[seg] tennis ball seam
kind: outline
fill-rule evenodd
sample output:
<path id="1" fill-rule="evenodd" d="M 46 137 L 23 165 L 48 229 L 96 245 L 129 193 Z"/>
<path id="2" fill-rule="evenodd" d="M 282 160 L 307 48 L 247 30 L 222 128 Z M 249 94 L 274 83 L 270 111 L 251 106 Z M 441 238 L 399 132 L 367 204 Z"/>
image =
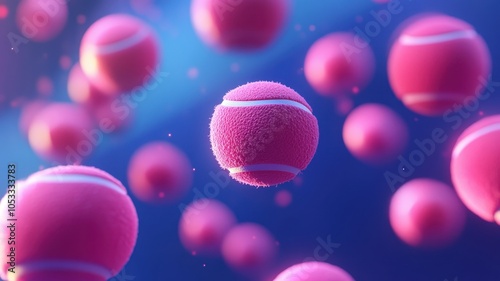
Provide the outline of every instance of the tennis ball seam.
<path id="1" fill-rule="evenodd" d="M 232 174 L 247 172 L 269 171 L 286 172 L 293 173 L 291 174 L 297 175 L 301 170 L 295 167 L 290 165 L 276 164 L 255 164 L 251 165 L 247 165 L 239 167 L 228 168 L 229 172 Z"/>
<path id="2" fill-rule="evenodd" d="M 285 99 L 272 99 L 270 100 L 260 100 L 244 101 L 240 101 L 224 100 L 221 104 L 222 106 L 231 107 L 249 107 L 256 106 L 275 105 L 279 105 L 292 106 L 300 109 L 310 114 L 312 114 L 311 110 L 304 105 L 302 103 L 291 100 Z"/>
<path id="3" fill-rule="evenodd" d="M 404 104 L 416 104 L 424 102 L 447 101 L 463 102 L 463 99 L 468 96 L 465 94 L 455 95 L 457 94 L 442 94 L 436 95 L 436 93 L 408 93 L 408 92 L 400 99 L 402 100 Z"/>
<path id="4" fill-rule="evenodd" d="M 95 176 L 78 174 L 64 174 L 52 175 L 37 175 L 33 177 L 29 177 L 24 184 L 37 183 L 62 183 L 66 184 L 70 183 L 75 184 L 82 183 L 89 184 L 93 184 L 110 189 L 123 195 L 127 194 L 125 190 L 110 180 Z"/>
<path id="5" fill-rule="evenodd" d="M 458 31 L 451 32 L 435 35 L 421 36 L 403 35 L 399 40 L 402 45 L 409 46 L 425 45 L 441 43 L 462 39 L 472 39 L 478 36 L 475 30 L 462 30 Z"/>
<path id="6" fill-rule="evenodd" d="M 500 123 L 496 123 L 487 126 L 476 131 L 470 134 L 457 143 L 453 151 L 452 158 L 454 159 L 458 157 L 465 149 L 467 146 L 476 140 L 484 136 L 495 132 L 499 132 L 500 130 Z"/>
<path id="7" fill-rule="evenodd" d="M 131 36 L 115 42 L 104 45 L 97 46 L 94 50 L 96 54 L 103 55 L 109 54 L 121 51 L 131 47 L 137 45 L 147 38 L 150 33 L 149 28 L 142 28 Z"/>

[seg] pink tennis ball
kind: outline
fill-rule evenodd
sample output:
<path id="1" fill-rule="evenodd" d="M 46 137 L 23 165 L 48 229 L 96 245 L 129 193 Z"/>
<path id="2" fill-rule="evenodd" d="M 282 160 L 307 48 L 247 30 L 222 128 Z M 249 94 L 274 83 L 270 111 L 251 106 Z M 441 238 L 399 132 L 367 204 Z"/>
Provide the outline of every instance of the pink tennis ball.
<path id="1" fill-rule="evenodd" d="M 96 106 L 108 100 L 110 96 L 93 85 L 88 78 L 84 73 L 79 63 L 76 63 L 71 69 L 68 77 L 67 88 L 68 94 L 71 100 L 76 103 L 91 107 Z"/>
<path id="2" fill-rule="evenodd" d="M 223 241 L 222 248 L 222 255 L 224 259 L 230 266 L 236 270 L 241 271 L 257 270 L 262 269 L 273 261 L 277 253 L 277 245 L 273 236 L 268 230 L 258 224 L 250 223 L 245 223 L 233 227 L 227 234 Z"/>
<path id="3" fill-rule="evenodd" d="M 38 172 L 28 177 L 23 184 L 19 185 L 16 194 L 15 221 L 15 273 L 8 272 L 10 258 L 8 256 L 13 245 L 8 243 L 8 239 L 11 235 L 10 229 L 4 226 L 0 232 L 1 245 L 0 249 L 2 265 L 0 275 L 5 280 L 17 280 L 30 281 L 41 280 L 64 281 L 68 280 L 81 281 L 105 281 L 120 272 L 129 259 L 135 246 L 138 232 L 138 218 L 135 208 L 124 187 L 119 181 L 104 171 L 95 168 L 82 166 L 59 166 Z M 9 225 L 7 221 L 8 195 L 5 195 L 0 204 L 2 223 Z"/>
<path id="4" fill-rule="evenodd" d="M 154 203 L 166 203 L 176 201 L 186 194 L 192 183 L 192 167 L 186 155 L 176 147 L 166 142 L 151 142 L 140 147 L 134 154 L 129 162 L 128 171 L 128 180 L 132 193 L 142 201 Z"/>
<path id="5" fill-rule="evenodd" d="M 28 137 L 30 145 L 37 154 L 46 159 L 69 164 L 73 164 L 78 161 L 72 161 L 71 156 L 77 154 L 79 158 L 83 158 L 91 154 L 95 147 L 99 143 L 92 143 L 88 137 L 93 129 L 92 120 L 86 111 L 82 108 L 73 104 L 67 103 L 51 103 L 38 113 L 35 120 L 31 123 L 28 133 Z"/>
<path id="6" fill-rule="evenodd" d="M 488 79 L 491 69 L 490 54 L 487 46 L 481 36 L 477 34 L 474 28 L 464 21 L 445 15 L 434 15 L 422 18 L 414 22 L 403 30 L 390 52 L 388 63 L 388 73 L 391 86 L 397 97 L 411 110 L 422 115 L 433 116 L 442 115 L 456 104 L 463 104 L 467 98 L 473 97 L 481 92 L 484 88 L 480 82 L 480 78 Z"/>
<path id="7" fill-rule="evenodd" d="M 373 78 L 375 67 L 375 57 L 369 45 L 361 39 L 353 34 L 349 33 L 332 33 L 321 38 L 314 43 L 307 52 L 304 65 L 304 74 L 309 84 L 320 94 L 326 96 L 337 96 L 353 92 L 356 89 L 364 89 Z"/>
<path id="8" fill-rule="evenodd" d="M 67 21 L 68 13 L 67 1 L 63 0 L 21 0 L 17 9 L 16 18 L 17 25 L 22 34 L 28 39 L 39 42 L 45 42 L 50 40 L 57 36 L 63 29 Z"/>
<path id="9" fill-rule="evenodd" d="M 343 131 L 343 136 L 344 142 L 349 151 L 357 158 L 369 164 L 376 165 L 386 164 L 396 159 L 403 152 L 407 145 L 409 137 L 408 127 L 398 114 L 386 106 L 378 104 L 365 104 L 353 110 L 348 116 L 344 124 Z"/>
<path id="10" fill-rule="evenodd" d="M 203 41 L 210 45 L 220 49 L 247 50 L 253 50 L 262 48 L 267 46 L 278 36 L 284 25 L 288 12 L 288 1 L 284 0 L 230 0 L 226 1 L 216 0 L 193 0 L 191 7 L 191 18 L 196 31 Z"/>
<path id="11" fill-rule="evenodd" d="M 341 268 L 327 263 L 321 262 L 311 261 L 313 262 L 306 262 L 295 265 L 290 267 L 278 275 L 273 281 L 354 281 L 354 279 L 351 275 Z"/>
<path id="12" fill-rule="evenodd" d="M 82 70 L 80 64 L 76 63 L 72 68 L 69 74 L 67 88 L 70 99 L 76 103 L 80 104 L 86 108 L 94 120 L 97 125 L 103 127 L 103 131 L 110 132 L 120 131 L 131 123 L 132 117 L 130 110 L 124 111 L 120 109 L 122 101 L 116 97 L 102 91 L 94 85 L 91 82 Z M 108 130 L 107 128 L 111 128 L 113 130 Z"/>
<path id="13" fill-rule="evenodd" d="M 128 92 L 147 83 L 153 76 L 159 63 L 160 52 L 157 38 L 154 32 L 148 25 L 136 18 L 128 15 L 114 14 L 102 18 L 91 25 L 82 38 L 80 49 L 80 61 L 83 71 L 94 85 L 104 92 L 117 95 L 126 92 Z"/>
<path id="14" fill-rule="evenodd" d="M 22 133 L 26 135 L 28 135 L 30 125 L 36 118 L 37 114 L 41 112 L 49 103 L 49 102 L 42 100 L 34 100 L 22 106 L 21 113 L 19 121 L 19 127 Z"/>
<path id="15" fill-rule="evenodd" d="M 225 205 L 215 200 L 203 199 L 194 202 L 187 206 L 182 214 L 179 226 L 179 236 L 182 243 L 186 249 L 194 254 L 212 255 L 216 255 L 220 254 L 223 239 L 228 232 L 237 222 L 236 218 L 232 211 Z"/>
<path id="16" fill-rule="evenodd" d="M 451 175 L 454 186 L 459 196 L 468 209 L 483 219 L 490 222 L 495 222 L 500 225 L 500 147 L 498 146 L 500 139 L 500 115 L 494 115 L 480 120 L 472 125 L 463 132 L 457 141 L 453 150 L 451 162 Z"/>
<path id="17" fill-rule="evenodd" d="M 96 124 L 98 124 L 103 132 L 108 133 L 122 132 L 126 129 L 130 127 L 133 122 L 134 118 L 134 112 L 123 104 L 119 102 L 115 99 L 108 99 L 87 109 L 92 116 Z"/>
<path id="18" fill-rule="evenodd" d="M 435 180 L 429 179 L 416 179 L 408 182 L 398 189 L 391 200 L 390 207 L 390 223 L 397 236 L 406 243 L 414 247 L 435 248 L 445 247 L 455 242 L 462 232 L 465 225 L 465 209 L 452 188 L 445 184 Z"/>
<path id="19" fill-rule="evenodd" d="M 233 89 L 224 96 L 224 101 L 216 107 L 210 123 L 210 137 L 213 153 L 222 168 L 229 170 L 231 177 L 242 183 L 257 186 L 267 186 L 276 185 L 293 179 L 300 171 L 305 169 L 314 156 L 318 144 L 319 134 L 318 124 L 308 103 L 295 91 L 279 83 L 261 81 L 246 84 Z"/>

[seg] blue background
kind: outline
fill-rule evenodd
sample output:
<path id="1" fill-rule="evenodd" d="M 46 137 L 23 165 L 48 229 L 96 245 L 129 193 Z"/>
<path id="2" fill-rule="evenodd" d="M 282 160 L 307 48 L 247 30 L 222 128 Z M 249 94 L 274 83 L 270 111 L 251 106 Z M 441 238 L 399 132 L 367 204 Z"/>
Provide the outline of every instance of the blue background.
<path id="1" fill-rule="evenodd" d="M 8 163 L 17 163 L 18 178 L 23 178 L 43 167 L 55 165 L 39 158 L 30 148 L 27 140 L 18 130 L 19 108 L 9 106 L 11 100 L 36 97 L 36 79 L 42 75 L 51 77 L 55 90 L 51 100 L 68 101 L 66 86 L 68 70 L 61 70 L 58 62 L 61 55 L 68 55 L 76 62 L 81 37 L 91 23 L 104 15 L 121 12 L 134 14 L 154 26 L 161 40 L 162 52 L 161 70 L 170 74 L 134 111 L 135 119 L 132 127 L 123 133 L 104 136 L 105 140 L 84 163 L 107 171 L 127 184 L 126 173 L 128 161 L 136 148 L 151 140 L 167 140 L 182 149 L 189 157 L 195 170 L 193 188 L 202 189 L 213 180 L 208 173 L 221 171 L 210 150 L 208 125 L 214 106 L 220 103 L 225 92 L 243 83 L 260 80 L 268 80 L 281 82 L 301 93 L 312 107 L 320 125 L 320 140 L 317 152 L 309 167 L 300 175 L 303 185 L 291 183 L 259 190 L 232 181 L 216 198 L 231 207 L 241 222 L 257 222 L 268 228 L 280 243 L 280 255 L 271 275 L 312 255 L 320 237 L 341 244 L 326 261 L 340 266 L 352 274 L 357 281 L 445 281 L 500 281 L 500 227 L 479 219 L 469 212 L 467 226 L 459 241 L 452 247 L 436 251 L 425 251 L 411 248 L 400 242 L 390 228 L 388 220 L 388 203 L 393 192 L 384 180 L 384 171 L 397 173 L 398 161 L 384 167 L 374 168 L 361 163 L 348 153 L 341 138 L 341 129 L 345 117 L 337 113 L 335 102 L 316 94 L 307 83 L 301 70 L 307 49 L 319 37 L 333 31 L 351 31 L 355 27 L 364 28 L 367 22 L 373 19 L 369 11 L 387 8 L 364 0 L 293 1 L 291 15 L 283 32 L 269 48 L 255 53 L 221 53 L 206 46 L 196 36 L 189 18 L 189 1 L 157 1 L 153 3 L 162 15 L 158 20 L 133 11 L 128 1 L 69 1 L 69 22 L 60 35 L 49 43 L 30 42 L 19 46 L 19 53 L 12 52 L 7 35 L 10 31 L 20 34 L 12 19 L 17 1 L 0 0 L 0 4 L 7 5 L 11 12 L 7 19 L 0 19 L 0 94 L 5 97 L 0 105 L 0 167 L 6 167 Z M 498 28 L 499 2 L 492 0 L 473 1 L 469 0 L 401 0 L 402 12 L 392 16 L 390 24 L 371 40 L 370 44 L 376 54 L 377 66 L 374 81 L 354 98 L 355 105 L 371 102 L 384 103 L 400 113 L 411 128 L 411 140 L 429 138 L 434 128 L 442 128 L 448 136 L 447 142 L 438 146 L 438 152 L 428 157 L 423 165 L 417 168 L 410 178 L 429 177 L 450 183 L 449 168 L 450 150 L 456 138 L 467 126 L 480 118 L 479 112 L 489 115 L 500 113 L 500 100 L 495 93 L 455 129 L 441 118 L 421 117 L 407 110 L 394 96 L 387 81 L 386 61 L 392 35 L 402 21 L 421 12 L 442 12 L 462 19 L 472 24 L 485 39 L 490 49 L 494 66 L 492 80 L 498 80 L 496 62 L 500 60 L 500 42 Z M 193 257 L 179 245 L 177 226 L 180 215 L 179 205 L 151 206 L 134 199 L 140 219 L 140 233 L 134 253 L 124 271 L 135 280 L 248 280 L 228 268 L 221 259 Z M 276 207 L 273 196 L 280 190 L 290 190 L 293 196 L 293 203 L 287 208 Z M 198 69 L 200 76 L 192 81 L 186 74 L 192 66 Z M 181 202 L 186 205 L 194 198 L 194 192 L 190 192 Z M 77 24 L 76 17 L 82 13 L 87 19 L 83 25 Z M 411 142 L 403 157 L 418 147 Z M 240 66 L 239 72 L 231 72 L 233 62 Z M 355 21 L 358 16 L 364 18 L 364 22 Z M 297 24 L 301 26 L 300 32 L 294 28 Z M 310 25 L 316 26 L 314 31 L 309 30 Z"/>

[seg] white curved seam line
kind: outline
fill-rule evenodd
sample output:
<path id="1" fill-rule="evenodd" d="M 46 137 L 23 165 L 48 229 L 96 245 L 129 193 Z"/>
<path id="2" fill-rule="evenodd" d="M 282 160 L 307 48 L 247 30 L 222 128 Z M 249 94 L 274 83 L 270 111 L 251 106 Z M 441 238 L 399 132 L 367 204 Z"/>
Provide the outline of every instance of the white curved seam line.
<path id="1" fill-rule="evenodd" d="M 417 36 L 403 35 L 400 39 L 400 43 L 404 45 L 420 45 L 433 44 L 445 42 L 455 40 L 462 39 L 473 38 L 478 35 L 475 30 L 465 30 L 461 31 L 450 32 L 444 34 L 425 36 Z"/>
<path id="2" fill-rule="evenodd" d="M 450 101 L 463 102 L 465 96 L 450 94 L 426 93 L 411 93 L 409 94 L 405 94 L 402 98 L 403 102 L 406 104 L 411 104 L 420 102 L 439 101 Z"/>
<path id="3" fill-rule="evenodd" d="M 107 280 L 114 276 L 113 275 L 112 272 L 104 267 L 89 263 L 73 261 L 57 260 L 51 261 L 42 261 L 23 263 L 19 265 L 20 269 L 19 271 L 24 274 L 33 272 L 49 270 L 68 270 L 80 272 L 90 273 L 101 277 Z"/>
<path id="4" fill-rule="evenodd" d="M 133 35 L 127 38 L 120 41 L 105 45 L 103 45 L 96 47 L 96 53 L 99 54 L 107 54 L 116 52 L 121 51 L 130 47 L 137 44 L 145 38 L 146 38 L 149 33 L 149 29 L 144 28 L 139 31 Z"/>
<path id="5" fill-rule="evenodd" d="M 257 164 L 253 165 L 250 165 L 238 167 L 230 168 L 228 169 L 231 174 L 241 173 L 244 172 L 265 171 L 275 171 L 288 172 L 297 175 L 300 171 L 300 169 L 288 165 L 276 164 Z"/>
<path id="6" fill-rule="evenodd" d="M 69 183 L 67 184 L 76 183 L 88 183 L 103 186 L 110 189 L 125 195 L 126 191 L 112 181 L 104 179 L 100 177 L 92 176 L 88 175 L 72 174 L 62 174 L 58 175 L 37 175 L 30 177 L 26 180 L 25 184 L 36 183 Z"/>
<path id="7" fill-rule="evenodd" d="M 453 156 L 451 157 L 455 158 L 458 157 L 463 150 L 471 143 L 481 137 L 494 132 L 500 131 L 500 124 L 498 123 L 496 124 L 492 124 L 474 132 L 466 137 L 456 144 L 456 145 L 453 151 Z"/>
<path id="8" fill-rule="evenodd" d="M 295 107 L 307 112 L 307 113 L 312 114 L 312 112 L 305 106 L 301 103 L 295 101 L 284 99 L 274 99 L 272 100 L 266 100 L 244 101 L 236 101 L 224 100 L 221 104 L 222 106 L 233 107 L 249 107 L 253 106 L 272 105 L 287 105 Z"/>

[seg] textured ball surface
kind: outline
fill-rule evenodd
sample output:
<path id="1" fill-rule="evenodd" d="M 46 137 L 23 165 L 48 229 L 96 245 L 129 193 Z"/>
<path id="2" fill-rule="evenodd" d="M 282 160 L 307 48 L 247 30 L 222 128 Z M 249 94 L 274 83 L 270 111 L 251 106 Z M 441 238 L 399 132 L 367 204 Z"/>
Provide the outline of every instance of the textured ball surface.
<path id="1" fill-rule="evenodd" d="M 237 222 L 236 218 L 232 211 L 225 205 L 218 201 L 207 199 L 202 199 L 194 202 L 187 206 L 182 215 L 179 225 L 179 237 L 184 247 L 189 251 L 196 255 L 200 254 L 207 255 L 219 255 L 223 239 L 228 232 Z"/>
<path id="2" fill-rule="evenodd" d="M 51 0 L 47 0 L 43 1 L 39 0 L 21 0 L 18 5 L 16 16 L 16 22 L 19 29 L 25 38 L 38 42 L 46 42 L 56 37 L 63 29 L 67 21 L 68 13 L 67 1 Z"/>
<path id="3" fill-rule="evenodd" d="M 410 110 L 423 115 L 431 116 L 442 115 L 456 104 L 463 104 L 467 98 L 480 94 L 484 88 L 480 82 L 480 78 L 487 80 L 491 71 L 490 53 L 482 37 L 478 35 L 473 27 L 464 21 L 444 15 L 432 15 L 420 19 L 405 28 L 390 52 L 388 64 L 388 73 L 391 86 L 396 95 Z"/>
<path id="4" fill-rule="evenodd" d="M 312 87 L 320 94 L 326 96 L 337 96 L 358 91 L 366 87 L 373 77 L 375 66 L 375 57 L 371 48 L 366 42 L 362 42 L 360 38 L 350 33 L 331 33 L 317 40 L 309 49 L 306 56 L 304 66 L 304 73 L 307 80 Z M 362 44 L 362 48 L 358 47 L 358 41 Z"/>
<path id="5" fill-rule="evenodd" d="M 276 38 L 283 27 L 288 13 L 288 4 L 286 0 L 234 0 L 230 1 L 210 0 L 193 0 L 191 7 L 191 17 L 194 27 L 198 34 L 204 42 L 210 45 L 223 50 L 253 50 L 262 48 L 268 45 Z"/>
<path id="6" fill-rule="evenodd" d="M 35 152 L 43 158 L 68 164 L 73 164 L 78 161 L 77 158 L 81 160 L 91 154 L 95 146 L 88 137 L 93 128 L 91 119 L 87 112 L 82 108 L 73 104 L 67 103 L 51 103 L 43 108 L 36 116 L 35 120 L 31 124 L 29 128 L 28 137 L 30 145 Z"/>
<path id="7" fill-rule="evenodd" d="M 222 248 L 222 255 L 224 259 L 230 266 L 236 270 L 242 271 L 257 270 L 262 269 L 273 261 L 277 253 L 277 245 L 274 238 L 270 232 L 262 226 L 252 223 L 245 223 L 233 227 L 227 234 L 223 241 Z"/>
<path id="8" fill-rule="evenodd" d="M 354 281 L 354 279 L 351 275 L 341 268 L 327 263 L 314 261 L 312 262 L 306 262 L 294 265 L 290 267 L 278 275 L 273 281 Z"/>
<path id="9" fill-rule="evenodd" d="M 129 259 L 135 246 L 138 230 L 138 218 L 135 208 L 124 187 L 119 181 L 104 171 L 95 168 L 82 166 L 59 166 L 35 173 L 26 179 L 16 192 L 16 273 L 7 273 L 9 248 L 7 240 L 11 231 L 4 226 L 0 232 L 2 267 L 0 273 L 2 279 L 15 280 L 51 280 L 55 281 L 76 280 L 104 281 L 119 273 Z M 7 194 L 0 203 L 2 221 L 6 223 L 7 209 Z"/>
<path id="10" fill-rule="evenodd" d="M 295 91 L 279 83 L 261 81 L 250 83 L 236 88 L 226 94 L 222 103 L 216 107 L 210 123 L 210 137 L 213 153 L 222 168 L 229 170 L 231 177 L 242 183 L 257 186 L 267 186 L 276 185 L 293 179 L 300 171 L 305 169 L 314 156 L 318 143 L 319 136 L 318 123 L 306 101 Z"/>
<path id="11" fill-rule="evenodd" d="M 500 223 L 500 149 L 499 145 L 500 141 L 500 115 L 494 115 L 480 120 L 472 125 L 463 132 L 457 141 L 454 147 L 451 162 L 451 175 L 454 186 L 463 203 L 474 213 L 486 221 Z"/>
<path id="12" fill-rule="evenodd" d="M 386 106 L 378 104 L 365 104 L 353 110 L 348 116 L 344 124 L 343 131 L 343 139 L 346 146 L 351 153 L 357 158 L 367 163 L 375 165 L 387 164 L 394 160 L 403 152 L 407 145 L 409 137 L 408 127 L 398 114 Z"/>
<path id="13" fill-rule="evenodd" d="M 405 184 L 394 194 L 390 204 L 390 222 L 393 229 L 399 238 L 408 244 L 415 247 L 436 248 L 445 247 L 456 241 L 464 229 L 465 223 L 465 209 L 453 189 L 445 184 L 435 180 L 427 179 L 415 179 Z"/>
<path id="14" fill-rule="evenodd" d="M 158 42 L 156 36 L 151 28 L 143 22 L 136 18 L 128 15 L 115 14 L 101 18 L 89 27 L 82 39 L 80 49 L 81 66 L 84 72 L 93 84 L 104 92 L 117 95 L 123 93 L 128 92 L 147 83 L 153 76 L 159 63 L 160 56 Z"/>
<path id="15" fill-rule="evenodd" d="M 132 193 L 144 202 L 158 203 L 173 202 L 185 195 L 192 183 L 192 167 L 186 155 L 176 147 L 166 142 L 151 142 L 139 148 L 134 154 L 130 161 L 128 169 L 128 180 Z"/>

